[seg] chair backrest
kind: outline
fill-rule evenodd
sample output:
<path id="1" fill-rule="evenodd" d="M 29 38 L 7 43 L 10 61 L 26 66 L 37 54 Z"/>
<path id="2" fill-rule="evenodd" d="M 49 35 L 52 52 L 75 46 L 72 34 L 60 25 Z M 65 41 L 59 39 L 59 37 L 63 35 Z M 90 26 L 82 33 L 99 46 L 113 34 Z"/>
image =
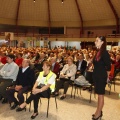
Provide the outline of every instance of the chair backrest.
<path id="1" fill-rule="evenodd" d="M 109 75 L 109 79 L 113 79 L 115 74 L 115 65 L 113 63 L 111 66 L 111 70 Z"/>

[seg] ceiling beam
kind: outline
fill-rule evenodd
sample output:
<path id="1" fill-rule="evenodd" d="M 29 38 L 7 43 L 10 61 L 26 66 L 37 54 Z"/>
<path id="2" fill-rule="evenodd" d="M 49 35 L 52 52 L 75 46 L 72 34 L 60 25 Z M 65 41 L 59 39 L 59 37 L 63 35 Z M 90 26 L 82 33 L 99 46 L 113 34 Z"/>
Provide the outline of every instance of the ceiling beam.
<path id="1" fill-rule="evenodd" d="M 80 37 L 82 33 L 83 35 L 83 20 L 82 16 L 78 2 L 78 0 L 75 0 L 76 5 L 78 10 L 79 15 L 81 24 L 80 33 Z"/>
<path id="2" fill-rule="evenodd" d="M 20 4 L 20 0 L 18 0 L 18 3 L 16 15 L 16 30 L 18 36 L 18 20 L 19 14 Z"/>
<path id="3" fill-rule="evenodd" d="M 47 0 L 48 6 L 48 24 L 49 32 L 49 36 L 50 38 L 50 33 L 51 21 L 50 8 L 50 0 Z"/>
<path id="4" fill-rule="evenodd" d="M 116 33 L 119 33 L 119 17 L 111 1 L 112 0 L 107 0 L 112 11 L 115 17 L 116 21 Z"/>

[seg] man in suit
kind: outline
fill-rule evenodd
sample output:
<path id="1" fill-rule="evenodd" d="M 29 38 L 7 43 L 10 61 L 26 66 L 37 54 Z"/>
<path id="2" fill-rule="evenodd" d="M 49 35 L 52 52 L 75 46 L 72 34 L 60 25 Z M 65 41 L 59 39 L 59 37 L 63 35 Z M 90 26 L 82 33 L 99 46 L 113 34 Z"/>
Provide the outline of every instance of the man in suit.
<path id="1" fill-rule="evenodd" d="M 52 72 L 54 72 L 57 76 L 58 78 L 60 70 L 60 66 L 58 62 L 56 62 L 56 57 L 52 57 L 50 61 L 51 61 L 52 66 L 51 70 L 52 68 Z"/>
<path id="2" fill-rule="evenodd" d="M 6 93 L 9 103 L 10 103 L 14 102 L 13 107 L 12 105 L 11 110 L 15 109 L 16 108 L 18 104 L 22 104 L 24 102 L 24 98 L 23 93 L 24 93 L 32 89 L 33 84 L 35 79 L 35 74 L 33 69 L 31 69 L 29 65 L 30 65 L 30 60 L 26 59 L 24 59 L 22 63 L 22 66 L 19 70 L 18 75 L 17 77 L 15 86 L 10 88 L 7 90 L 6 89 Z M 14 95 L 15 92 L 17 92 L 17 94 L 18 102 Z"/>
<path id="3" fill-rule="evenodd" d="M 78 77 L 80 75 L 84 75 L 85 69 L 86 71 L 87 63 L 84 59 L 84 57 L 82 53 L 80 53 L 77 57 L 77 61 L 76 64 L 77 68 L 77 72 L 76 75 L 77 73 L 76 77 Z"/>
<path id="4" fill-rule="evenodd" d="M 3 97 L 4 98 L 2 102 L 3 104 L 6 103 L 7 103 L 6 92 L 6 88 L 11 85 L 14 84 L 15 80 L 16 82 L 16 79 L 19 69 L 18 65 L 14 62 L 15 56 L 12 54 L 8 54 L 6 60 L 7 58 L 7 63 L 4 65 L 0 71 L 0 101 Z"/>

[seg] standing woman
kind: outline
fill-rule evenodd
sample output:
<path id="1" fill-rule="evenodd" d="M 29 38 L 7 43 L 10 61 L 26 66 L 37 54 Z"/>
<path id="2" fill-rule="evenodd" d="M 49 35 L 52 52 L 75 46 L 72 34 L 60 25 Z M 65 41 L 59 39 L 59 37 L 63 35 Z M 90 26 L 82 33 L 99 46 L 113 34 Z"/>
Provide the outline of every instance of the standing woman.
<path id="1" fill-rule="evenodd" d="M 97 37 L 95 42 L 95 46 L 96 46 L 98 50 L 93 60 L 94 67 L 93 74 L 93 79 L 95 87 L 95 91 L 97 95 L 98 93 L 98 103 L 97 108 L 95 114 L 91 115 L 94 117 L 91 119 L 96 120 L 97 120 L 102 117 L 102 110 L 104 105 L 104 101 L 105 87 L 108 79 L 110 68 L 111 70 L 111 64 L 110 57 L 107 51 L 106 50 L 106 38 L 103 36 L 99 36 L 101 37 Z"/>

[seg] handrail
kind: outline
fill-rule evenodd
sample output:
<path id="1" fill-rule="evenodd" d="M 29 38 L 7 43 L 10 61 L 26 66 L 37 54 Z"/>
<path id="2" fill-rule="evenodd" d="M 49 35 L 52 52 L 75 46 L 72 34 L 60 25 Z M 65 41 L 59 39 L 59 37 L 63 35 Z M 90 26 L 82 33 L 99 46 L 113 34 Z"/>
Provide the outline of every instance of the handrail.
<path id="1" fill-rule="evenodd" d="M 34 35 L 33 37 L 33 33 L 14 33 L 14 36 L 17 37 L 30 37 L 43 38 L 94 38 L 98 35 L 93 34 L 95 35 L 91 34 L 92 35 L 82 34 L 81 33 L 81 37 L 78 35 L 80 34 L 51 34 L 49 37 L 49 34 L 42 34 L 34 33 Z M 103 36 L 106 36 L 108 38 L 118 38 L 119 37 L 120 39 L 120 34 L 108 34 Z M 0 32 L 0 36 L 5 36 L 5 32 Z"/>

